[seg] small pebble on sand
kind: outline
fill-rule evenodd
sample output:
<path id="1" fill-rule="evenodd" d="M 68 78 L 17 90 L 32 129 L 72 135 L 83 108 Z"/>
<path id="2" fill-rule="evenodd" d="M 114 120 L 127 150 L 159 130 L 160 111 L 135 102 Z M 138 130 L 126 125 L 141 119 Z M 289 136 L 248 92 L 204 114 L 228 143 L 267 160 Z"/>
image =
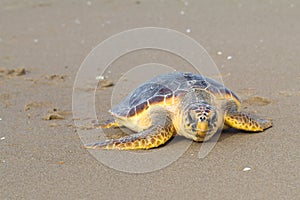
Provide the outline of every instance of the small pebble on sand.
<path id="1" fill-rule="evenodd" d="M 249 167 L 245 167 L 242 171 L 244 172 L 249 171 L 252 169 Z"/>
<path id="2" fill-rule="evenodd" d="M 231 60 L 232 58 L 232 56 L 227 56 L 227 60 Z"/>
<path id="3" fill-rule="evenodd" d="M 35 42 L 33 43 L 38 43 L 39 40 L 37 39 L 32 40 Z"/>
<path id="4" fill-rule="evenodd" d="M 191 33 L 191 29 L 186 29 L 187 34 L 188 33 Z"/>
<path id="5" fill-rule="evenodd" d="M 104 80 L 104 76 L 100 76 L 102 75 L 98 76 L 97 75 L 96 80 Z"/>
<path id="6" fill-rule="evenodd" d="M 0 140 L 5 140 L 5 137 L 1 137 Z"/>
<path id="7" fill-rule="evenodd" d="M 55 113 L 51 113 L 47 115 L 42 118 L 44 120 L 56 120 L 65 119 L 65 117 L 58 113 L 54 112 Z"/>
<path id="8" fill-rule="evenodd" d="M 105 79 L 104 80 L 100 80 L 98 84 L 100 85 L 97 85 L 101 88 L 105 88 L 110 87 L 114 85 L 112 81 Z"/>
<path id="9" fill-rule="evenodd" d="M 218 50 L 217 55 L 222 55 L 222 53 L 223 52 L 219 51 Z"/>
<path id="10" fill-rule="evenodd" d="M 184 11 L 180 11 L 180 14 L 183 15 L 186 13 Z"/>

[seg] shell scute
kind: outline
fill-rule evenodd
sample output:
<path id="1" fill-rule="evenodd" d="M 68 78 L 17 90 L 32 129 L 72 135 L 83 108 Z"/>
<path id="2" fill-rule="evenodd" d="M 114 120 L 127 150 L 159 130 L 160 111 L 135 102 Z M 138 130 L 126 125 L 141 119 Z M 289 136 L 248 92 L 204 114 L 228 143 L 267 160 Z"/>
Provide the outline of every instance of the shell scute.
<path id="1" fill-rule="evenodd" d="M 144 102 L 136 106 L 136 113 L 139 113 L 146 109 L 148 109 L 149 106 L 148 105 L 147 101 Z"/>
<path id="2" fill-rule="evenodd" d="M 157 91 L 157 90 L 161 88 L 160 84 L 152 83 L 153 84 L 149 83 L 148 84 L 144 84 L 137 88 L 130 97 L 129 102 L 129 106 L 135 106 L 140 104 L 154 96 Z"/>
<path id="3" fill-rule="evenodd" d="M 163 102 L 165 97 L 163 96 L 155 96 L 150 99 L 149 100 L 150 105 L 153 104 Z"/>
<path id="4" fill-rule="evenodd" d="M 130 117 L 136 115 L 136 107 L 134 107 L 130 109 L 127 115 L 127 117 Z"/>
<path id="5" fill-rule="evenodd" d="M 162 88 L 155 94 L 160 95 L 169 96 L 173 94 L 173 92 L 170 88 L 164 87 Z"/>

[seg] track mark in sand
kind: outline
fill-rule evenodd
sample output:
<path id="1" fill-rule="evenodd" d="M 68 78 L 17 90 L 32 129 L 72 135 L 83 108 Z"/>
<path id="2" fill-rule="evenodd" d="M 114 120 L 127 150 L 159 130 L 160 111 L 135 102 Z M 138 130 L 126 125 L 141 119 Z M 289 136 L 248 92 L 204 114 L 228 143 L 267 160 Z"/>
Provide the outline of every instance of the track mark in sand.
<path id="1" fill-rule="evenodd" d="M 33 78 L 26 78 L 23 80 L 30 81 L 35 84 L 47 84 L 49 85 L 62 83 L 66 81 L 67 77 L 67 75 L 51 74 L 53 75 L 44 75 L 40 77 L 35 79 Z"/>
<path id="2" fill-rule="evenodd" d="M 4 107 L 7 108 L 13 105 L 10 101 L 11 97 L 11 94 L 7 93 L 3 93 L 1 94 L 0 95 L 0 104 L 3 104 Z"/>
<path id="3" fill-rule="evenodd" d="M 244 100 L 243 99 L 243 104 L 246 105 L 262 106 L 265 106 L 271 103 L 272 101 L 266 98 L 258 96 L 252 96 L 254 97 L 250 97 Z"/>
<path id="4" fill-rule="evenodd" d="M 287 90 L 283 91 L 279 91 L 279 95 L 287 97 L 298 96 L 300 96 L 300 91 L 292 90 Z"/>
<path id="5" fill-rule="evenodd" d="M 24 106 L 24 111 L 32 110 L 33 109 L 37 108 L 41 108 L 51 105 L 51 103 L 49 102 L 42 102 L 32 101 L 28 103 Z"/>
<path id="6" fill-rule="evenodd" d="M 11 69 L 7 68 L 0 68 L 0 77 L 8 77 L 21 76 L 26 74 L 26 72 L 25 68 L 22 67 L 20 68 Z"/>

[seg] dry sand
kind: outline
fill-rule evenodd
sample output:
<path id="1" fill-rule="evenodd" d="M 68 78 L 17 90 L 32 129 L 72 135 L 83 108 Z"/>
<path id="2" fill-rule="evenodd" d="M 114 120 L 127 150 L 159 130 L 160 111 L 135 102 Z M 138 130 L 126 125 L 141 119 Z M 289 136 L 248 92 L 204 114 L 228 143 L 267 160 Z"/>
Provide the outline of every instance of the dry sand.
<path id="1" fill-rule="evenodd" d="M 0 68 L 10 69 L 25 68 L 25 74 L 20 70 L 12 71 L 0 70 L 0 199 L 300 199 L 299 117 L 300 87 L 300 5 L 298 1 L 253 1 L 249 2 L 231 1 L 213 1 L 129 1 L 33 1 L 1 0 L 0 5 Z M 82 144 L 73 125 L 72 116 L 72 90 L 77 70 L 85 57 L 97 44 L 113 34 L 132 28 L 146 26 L 156 26 L 174 29 L 188 34 L 204 46 L 219 67 L 225 84 L 245 100 L 247 109 L 272 118 L 275 126 L 262 133 L 254 135 L 230 131 L 223 134 L 216 146 L 205 159 L 199 160 L 197 156 L 200 144 L 194 143 L 182 157 L 164 169 L 146 174 L 133 174 L 116 171 L 100 163 L 84 149 L 80 148 Z M 145 52 L 118 60 L 114 65 L 116 72 L 111 74 L 112 79 L 121 75 L 116 73 L 123 66 L 132 66 L 146 62 L 161 62 L 161 56 Z M 169 65 L 177 66 L 179 62 L 166 55 L 164 62 Z M 114 88 L 108 87 L 107 94 Z M 247 167 L 252 169 L 248 171 L 242 171 Z M 108 103 L 109 95 L 105 95 Z M 109 106 L 103 106 L 105 111 Z"/>

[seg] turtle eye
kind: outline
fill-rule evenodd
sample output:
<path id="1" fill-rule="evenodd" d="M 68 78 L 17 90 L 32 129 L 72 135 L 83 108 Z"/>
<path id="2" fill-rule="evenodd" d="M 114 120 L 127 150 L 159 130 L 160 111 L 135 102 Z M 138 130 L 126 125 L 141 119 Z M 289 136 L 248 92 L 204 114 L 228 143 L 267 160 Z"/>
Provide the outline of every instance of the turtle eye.
<path id="1" fill-rule="evenodd" d="M 189 123 L 190 122 L 195 121 L 195 117 L 194 113 L 189 112 L 187 116 L 188 118 Z"/>
<path id="2" fill-rule="evenodd" d="M 216 113 L 214 112 L 213 112 L 209 120 L 211 122 L 209 123 L 211 128 L 215 127 L 217 123 L 218 119 L 218 117 Z"/>
<path id="3" fill-rule="evenodd" d="M 215 122 L 217 119 L 217 115 L 218 114 L 214 113 L 211 118 L 211 121 Z"/>

